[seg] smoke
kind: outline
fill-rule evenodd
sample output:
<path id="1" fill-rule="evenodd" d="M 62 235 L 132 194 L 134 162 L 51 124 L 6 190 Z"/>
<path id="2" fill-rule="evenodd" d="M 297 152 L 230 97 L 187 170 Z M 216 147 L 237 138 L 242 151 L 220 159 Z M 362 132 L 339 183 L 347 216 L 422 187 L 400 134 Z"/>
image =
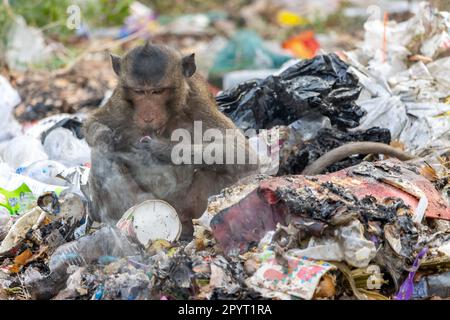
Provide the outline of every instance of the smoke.
<path id="1" fill-rule="evenodd" d="M 212 129 L 202 132 L 201 125 L 194 123 L 193 137 L 189 130 L 179 129 L 173 131 L 171 142 L 164 141 L 160 138 L 156 138 L 136 139 L 136 143 L 130 146 L 124 146 L 122 150 L 110 151 L 96 146 L 91 149 L 92 168 L 90 172 L 89 187 L 91 204 L 89 212 L 91 219 L 113 225 L 119 220 L 128 209 L 146 200 L 158 199 L 166 201 L 176 209 L 182 221 L 190 223 L 192 216 L 184 217 L 184 210 L 193 211 L 194 216 L 201 216 L 208 197 L 218 193 L 224 188 L 251 174 L 277 172 L 279 160 L 278 131 L 273 129 L 269 132 L 263 131 L 258 133 L 254 130 L 246 133 L 247 137 L 239 130 L 235 129 L 222 130 Z M 192 195 L 196 200 L 189 199 Z M 200 204 L 191 204 L 196 201 Z"/>

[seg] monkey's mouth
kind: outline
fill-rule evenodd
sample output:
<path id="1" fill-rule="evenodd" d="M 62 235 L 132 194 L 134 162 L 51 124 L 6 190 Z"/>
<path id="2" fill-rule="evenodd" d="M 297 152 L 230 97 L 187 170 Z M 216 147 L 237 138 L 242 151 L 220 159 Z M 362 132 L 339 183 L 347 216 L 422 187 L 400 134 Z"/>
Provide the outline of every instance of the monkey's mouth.
<path id="1" fill-rule="evenodd" d="M 149 143 L 151 140 L 156 138 L 162 134 L 164 130 L 164 126 L 162 126 L 157 129 L 149 130 L 145 131 L 139 140 L 140 143 Z"/>
<path id="2" fill-rule="evenodd" d="M 147 135 L 146 135 L 142 137 L 141 137 L 139 141 L 139 143 L 150 143 L 152 139 L 151 136 Z"/>

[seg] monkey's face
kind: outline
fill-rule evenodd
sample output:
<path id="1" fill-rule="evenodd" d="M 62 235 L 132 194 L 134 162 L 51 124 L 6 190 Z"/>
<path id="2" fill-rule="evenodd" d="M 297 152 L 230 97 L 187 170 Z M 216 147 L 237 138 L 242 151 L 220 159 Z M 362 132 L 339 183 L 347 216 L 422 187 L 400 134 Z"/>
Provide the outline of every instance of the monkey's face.
<path id="1" fill-rule="evenodd" d="M 193 75 L 196 69 L 194 54 L 184 57 L 174 50 L 165 46 L 148 44 L 134 48 L 122 58 L 112 55 L 112 62 L 114 70 L 120 78 L 120 83 L 124 90 L 125 97 L 130 103 L 132 107 L 132 115 L 135 125 L 142 136 L 159 136 L 163 134 L 170 119 L 180 113 L 186 102 L 187 92 L 187 79 Z"/>
<path id="2" fill-rule="evenodd" d="M 151 137 L 158 136 L 162 134 L 169 119 L 169 113 L 170 95 L 171 89 L 167 87 L 143 87 L 145 88 L 131 89 L 129 91 L 129 99 L 132 103 L 133 107 L 133 121 L 141 132 L 143 136 L 148 135 Z"/>

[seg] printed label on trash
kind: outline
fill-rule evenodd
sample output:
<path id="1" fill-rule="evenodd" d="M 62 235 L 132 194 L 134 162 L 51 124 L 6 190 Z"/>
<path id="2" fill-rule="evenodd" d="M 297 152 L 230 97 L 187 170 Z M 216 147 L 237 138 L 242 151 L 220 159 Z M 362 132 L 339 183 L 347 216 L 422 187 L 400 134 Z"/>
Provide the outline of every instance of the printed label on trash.
<path id="1" fill-rule="evenodd" d="M 64 190 L 68 188 L 66 187 L 52 185 L 40 182 L 26 176 L 21 175 L 14 173 L 9 173 L 5 174 L 3 173 L 0 177 L 0 185 L 3 189 L 11 191 L 20 188 L 21 185 L 24 184 L 29 188 L 34 196 L 37 197 L 46 192 L 53 191 L 58 195 Z"/>
<path id="2" fill-rule="evenodd" d="M 252 277 L 247 280 L 248 284 L 261 292 L 263 296 L 271 298 L 275 297 L 288 300 L 291 296 L 309 300 L 312 298 L 321 278 L 329 271 L 336 268 L 335 266 L 326 262 L 303 257 L 299 258 L 295 257 L 286 256 L 288 267 L 283 266 L 278 263 L 272 251 L 268 251 L 261 266 Z"/>
<path id="3" fill-rule="evenodd" d="M 20 187 L 12 191 L 9 191 L 0 187 L 0 206 L 4 207 L 8 210 L 11 215 L 19 214 L 24 212 L 32 208 L 36 198 L 34 196 L 30 188 L 24 183 Z"/>

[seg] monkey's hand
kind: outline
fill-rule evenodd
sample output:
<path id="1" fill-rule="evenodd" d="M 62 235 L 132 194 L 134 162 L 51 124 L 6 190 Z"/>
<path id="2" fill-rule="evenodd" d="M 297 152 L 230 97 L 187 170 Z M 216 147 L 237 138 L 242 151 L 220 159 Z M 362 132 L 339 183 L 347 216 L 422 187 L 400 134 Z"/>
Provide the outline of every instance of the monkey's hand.
<path id="1" fill-rule="evenodd" d="M 141 142 L 134 147 L 138 150 L 138 154 L 143 152 L 146 153 L 154 159 L 158 160 L 162 162 L 171 162 L 171 154 L 174 144 L 173 142 L 160 139 L 153 139 Z"/>
<path id="2" fill-rule="evenodd" d="M 88 143 L 92 148 L 96 148 L 101 152 L 110 152 L 114 150 L 115 136 L 113 131 L 107 126 L 97 122 L 90 124 L 87 130 L 86 139 Z"/>
<path id="3" fill-rule="evenodd" d="M 124 150 L 117 150 L 114 154 L 117 159 L 121 162 L 132 166 L 135 165 L 148 165 L 152 164 L 156 162 L 166 162 L 170 161 L 170 151 L 165 150 L 170 148 L 166 143 L 162 142 L 157 142 L 152 140 L 151 142 L 149 141 L 141 142 L 130 145 Z M 169 152 L 168 156 L 164 156 L 164 152 Z"/>

